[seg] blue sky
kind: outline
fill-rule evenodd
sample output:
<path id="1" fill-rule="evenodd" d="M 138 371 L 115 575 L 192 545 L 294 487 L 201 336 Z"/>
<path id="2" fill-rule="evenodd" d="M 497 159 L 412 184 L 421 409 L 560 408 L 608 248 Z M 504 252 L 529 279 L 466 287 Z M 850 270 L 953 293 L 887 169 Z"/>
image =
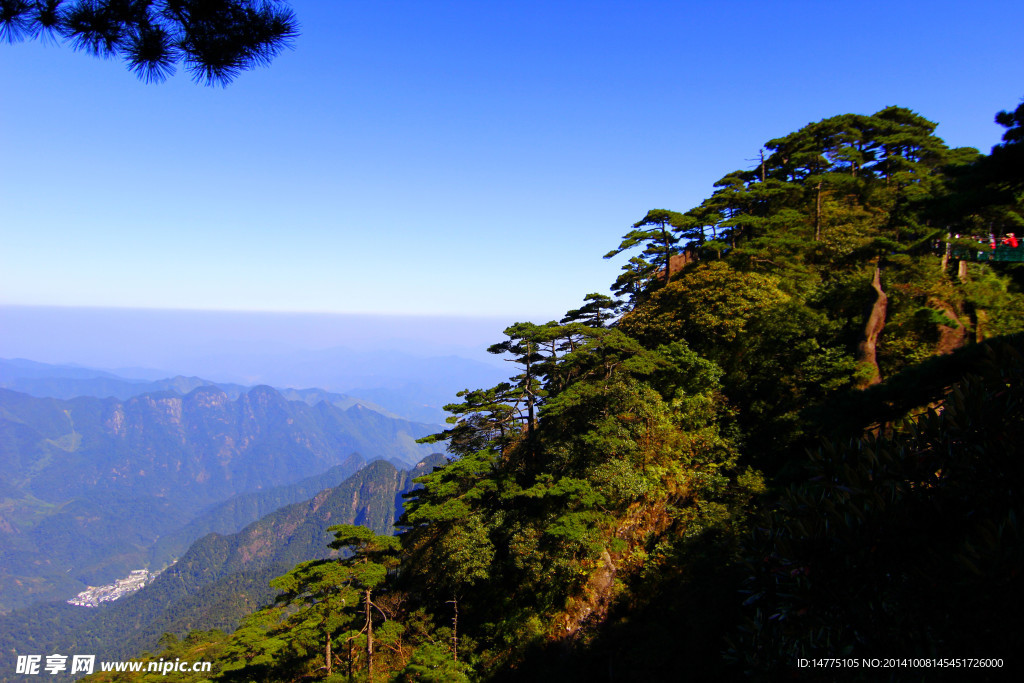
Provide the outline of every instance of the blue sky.
<path id="1" fill-rule="evenodd" d="M 141 83 L 120 64 L 37 43 L 0 44 L 0 304 L 439 315 L 492 315 L 541 320 L 559 316 L 592 291 L 606 291 L 624 261 L 601 258 L 649 208 L 689 209 L 710 193 L 713 182 L 735 168 L 750 168 L 762 143 L 829 115 L 902 105 L 940 123 L 938 132 L 951 145 L 988 149 L 1000 139 L 994 112 L 1016 106 L 1022 96 L 1024 2 L 860 2 L 855 5 L 813 2 L 417 2 L 294 0 L 302 35 L 272 66 L 243 74 L 226 89 L 197 86 L 182 72 L 159 86 Z"/>

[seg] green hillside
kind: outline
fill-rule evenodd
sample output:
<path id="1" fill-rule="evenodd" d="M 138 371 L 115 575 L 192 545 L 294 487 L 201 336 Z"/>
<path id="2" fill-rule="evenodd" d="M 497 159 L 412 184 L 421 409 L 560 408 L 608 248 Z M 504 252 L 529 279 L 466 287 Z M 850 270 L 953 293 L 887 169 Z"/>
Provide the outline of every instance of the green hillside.
<path id="1" fill-rule="evenodd" d="M 386 416 L 357 404 L 343 409 L 322 400 L 313 405 L 303 401 L 289 401 L 271 387 L 257 387 L 232 399 L 218 387 L 202 386 L 183 396 L 172 393 L 143 394 L 124 400 L 83 397 L 67 400 L 34 397 L 0 388 L 0 612 L 46 600 L 69 598 L 89 585 L 102 585 L 150 563 L 151 549 L 162 537 L 171 536 L 156 554 L 160 564 L 210 528 L 186 526 L 200 514 L 233 496 L 274 488 L 320 474 L 358 452 L 368 459 L 384 458 L 412 464 L 432 451 L 414 440 L 431 432 L 432 427 Z M 275 509 L 264 505 L 259 514 Z"/>
<path id="2" fill-rule="evenodd" d="M 272 600 L 277 591 L 269 587 L 270 580 L 299 562 L 338 555 L 327 547 L 329 526 L 342 523 L 361 524 L 380 533 L 390 533 L 403 505 L 402 495 L 412 489 L 412 479 L 444 460 L 434 455 L 407 472 L 379 459 L 360 470 L 338 485 L 321 491 L 308 500 L 285 506 L 232 535 L 209 534 L 194 543 L 175 564 L 159 575 L 155 581 L 137 593 L 93 609 L 54 604 L 33 607 L 0 618 L 0 650 L 5 661 L 14 660 L 16 653 L 66 651 L 95 653 L 103 659 L 125 659 L 144 650 L 153 650 L 164 633 L 184 635 L 191 629 L 235 629 L 240 617 Z"/>
<path id="3" fill-rule="evenodd" d="M 352 454 L 342 463 L 319 475 L 291 484 L 239 495 L 217 505 L 203 513 L 178 530 L 160 538 L 151 549 L 150 567 L 163 567 L 177 558 L 196 540 L 210 533 L 231 534 L 287 505 L 310 499 L 319 492 L 333 487 L 347 479 L 366 464 L 359 454 Z"/>

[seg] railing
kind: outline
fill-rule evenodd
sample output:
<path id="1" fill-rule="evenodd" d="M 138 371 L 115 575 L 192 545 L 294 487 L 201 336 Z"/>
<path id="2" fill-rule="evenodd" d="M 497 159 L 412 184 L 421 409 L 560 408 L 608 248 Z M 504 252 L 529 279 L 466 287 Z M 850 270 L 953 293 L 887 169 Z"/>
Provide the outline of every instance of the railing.
<path id="1" fill-rule="evenodd" d="M 986 245 L 979 245 L 979 249 L 975 250 L 970 250 L 958 247 L 954 248 L 951 255 L 955 258 L 963 260 L 1003 262 L 1024 262 L 1024 246 L 1013 247 L 1008 245 L 999 245 L 993 250 Z"/>

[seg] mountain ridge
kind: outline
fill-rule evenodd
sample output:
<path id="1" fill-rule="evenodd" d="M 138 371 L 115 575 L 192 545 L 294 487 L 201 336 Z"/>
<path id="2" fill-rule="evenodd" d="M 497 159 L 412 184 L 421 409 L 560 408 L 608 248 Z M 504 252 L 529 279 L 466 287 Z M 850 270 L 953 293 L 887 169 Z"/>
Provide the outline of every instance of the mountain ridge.
<path id="1" fill-rule="evenodd" d="M 143 649 L 154 648 L 165 631 L 181 635 L 192 629 L 233 629 L 242 615 L 271 601 L 275 593 L 268 582 L 298 562 L 338 555 L 327 546 L 332 537 L 326 528 L 335 524 L 363 524 L 378 533 L 393 533 L 395 521 L 401 513 L 404 494 L 413 488 L 412 480 L 446 461 L 440 454 L 433 454 L 409 469 L 400 470 L 384 460 L 376 460 L 333 487 L 320 491 L 308 499 L 285 506 L 231 534 L 210 533 L 194 542 L 180 559 L 139 592 L 93 609 L 53 603 L 30 608 L 0 618 L 0 652 L 10 655 L 32 651 L 61 652 L 74 651 L 96 653 L 98 658 L 123 659 L 138 655 Z"/>
<path id="2" fill-rule="evenodd" d="M 0 387 L 40 398 L 55 398 L 67 400 L 83 396 L 102 398 L 112 397 L 124 400 L 143 394 L 170 391 L 184 396 L 199 387 L 212 386 L 220 388 L 233 400 L 258 385 L 246 385 L 230 382 L 219 382 L 196 376 L 176 375 L 154 380 L 125 377 L 109 371 L 81 366 L 48 364 L 21 358 L 0 359 Z M 343 409 L 359 403 L 388 416 L 405 419 L 371 401 L 316 388 L 273 387 L 289 400 L 299 400 L 313 405 L 323 399 Z"/>
<path id="3" fill-rule="evenodd" d="M 68 400 L 35 397 L 0 388 L 0 522 L 5 547 L 0 550 L 0 609 L 21 606 L 37 598 L 69 597 L 87 586 L 106 583 L 146 564 L 150 549 L 159 538 L 183 526 L 207 508 L 238 494 L 270 488 L 320 474 L 358 452 L 368 459 L 395 459 L 406 464 L 418 461 L 434 449 L 416 444 L 415 439 L 433 432 L 433 426 L 394 419 L 355 404 L 344 410 L 322 400 L 315 405 L 289 400 L 271 387 L 257 386 L 233 401 L 219 388 L 204 385 L 183 396 L 168 392 L 137 395 L 128 399 L 81 397 Z"/>

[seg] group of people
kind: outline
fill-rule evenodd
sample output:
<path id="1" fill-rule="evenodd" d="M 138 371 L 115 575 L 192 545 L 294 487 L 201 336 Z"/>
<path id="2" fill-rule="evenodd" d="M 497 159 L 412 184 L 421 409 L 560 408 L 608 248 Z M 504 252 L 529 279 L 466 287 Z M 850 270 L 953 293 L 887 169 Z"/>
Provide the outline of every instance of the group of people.
<path id="1" fill-rule="evenodd" d="M 951 245 L 944 240 L 936 240 L 934 244 L 936 253 L 946 253 L 956 258 L 980 261 L 999 261 L 1024 262 L 1024 249 L 1021 249 L 1021 242 L 1013 231 L 999 237 L 992 233 L 988 234 L 988 238 L 974 234 L 969 237 L 970 241 L 977 245 L 976 250 L 969 247 L 965 247 L 963 241 L 955 246 Z M 956 240 L 968 239 L 967 235 L 956 234 L 951 236 Z"/>
<path id="2" fill-rule="evenodd" d="M 982 237 L 973 234 L 970 239 L 981 245 L 988 243 L 988 245 L 992 250 L 996 250 L 1000 246 L 1002 246 L 1016 249 L 1020 246 L 1020 242 L 1014 233 L 1010 232 L 998 239 L 994 233 L 989 234 L 988 240 Z M 964 236 L 957 234 L 952 237 L 959 239 Z M 941 240 L 935 244 L 939 246 Z"/>
<path id="3" fill-rule="evenodd" d="M 990 247 L 993 251 L 999 246 L 1004 246 L 1012 248 L 1018 248 L 1019 244 L 1019 241 L 1015 234 L 1011 232 L 998 239 L 994 234 L 990 233 L 988 241 Z M 976 238 L 978 242 L 983 244 L 984 240 L 980 238 Z"/>

